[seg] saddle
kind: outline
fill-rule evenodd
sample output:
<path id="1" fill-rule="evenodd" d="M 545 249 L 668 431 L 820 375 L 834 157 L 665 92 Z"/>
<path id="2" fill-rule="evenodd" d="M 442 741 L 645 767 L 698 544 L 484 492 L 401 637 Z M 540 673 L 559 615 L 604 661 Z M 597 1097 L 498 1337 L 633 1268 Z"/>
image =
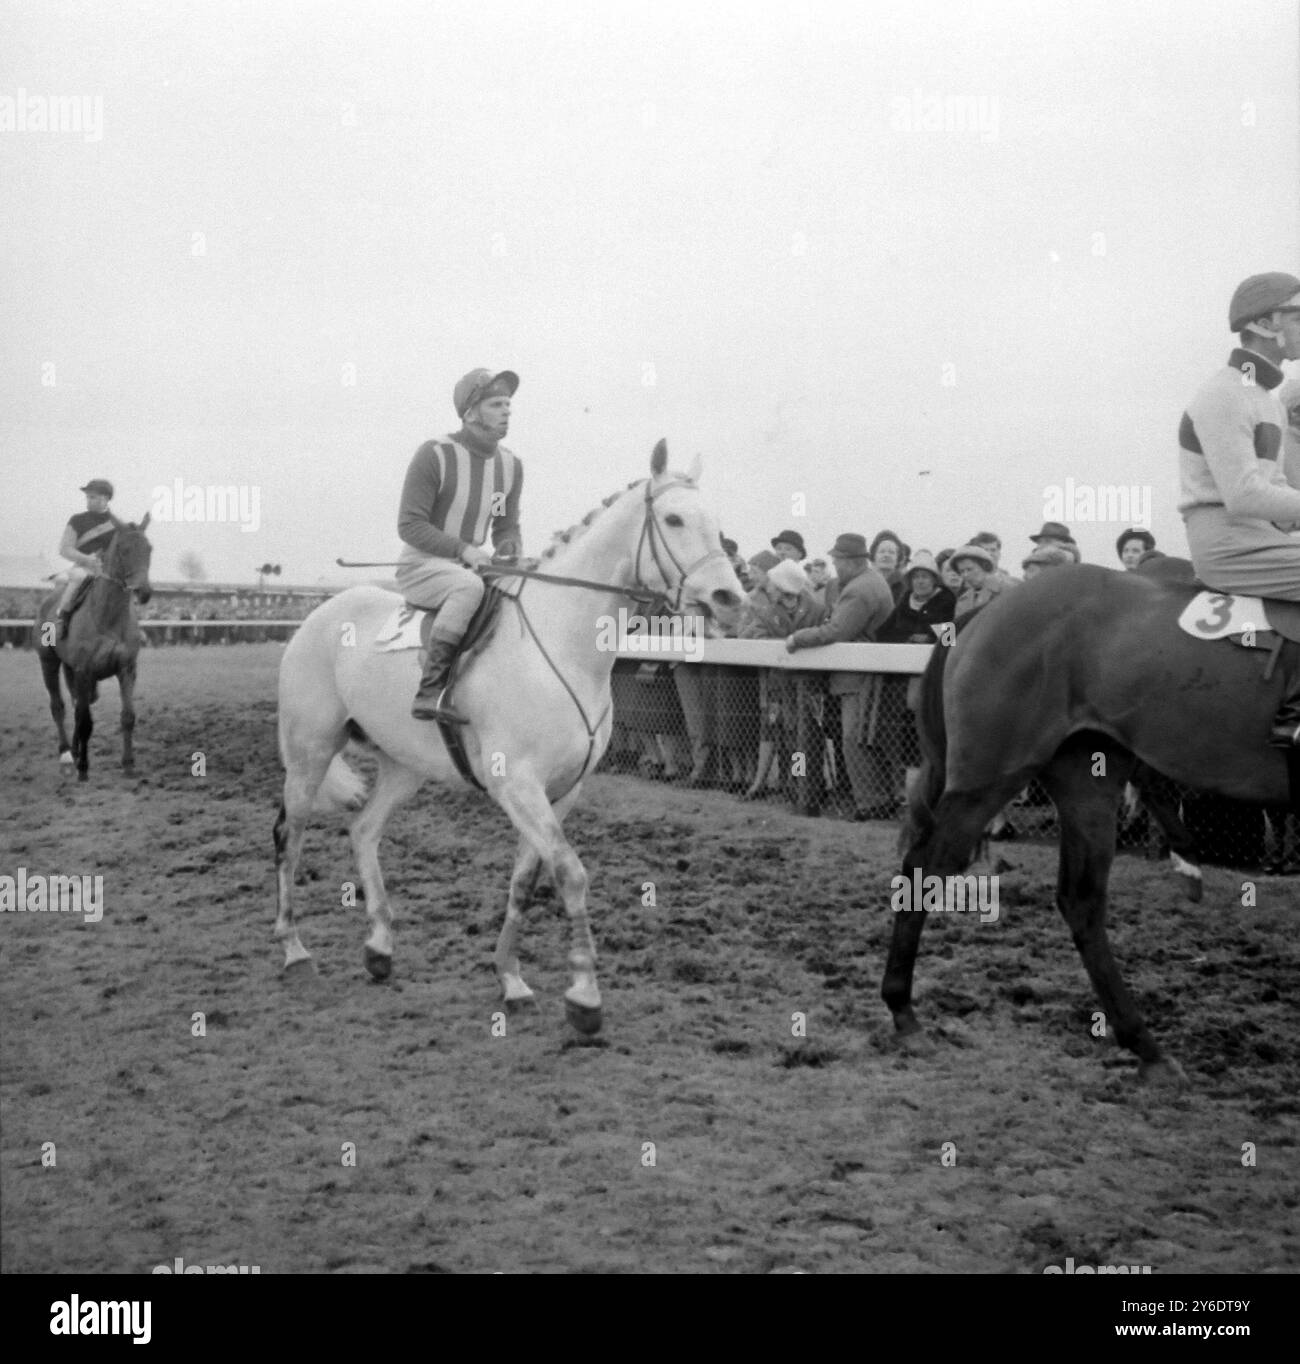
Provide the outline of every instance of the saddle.
<path id="1" fill-rule="evenodd" d="M 449 701 L 466 666 L 490 641 L 500 617 L 501 605 L 506 598 L 516 596 L 523 583 L 523 579 L 513 579 L 505 587 L 489 582 L 453 658 L 444 694 Z M 439 612 L 405 602 L 385 620 L 376 637 L 374 647 L 377 652 L 393 652 L 418 649 L 420 666 L 424 665 L 430 634 Z M 463 743 L 462 726 L 439 721 L 439 727 L 449 753 L 463 779 L 480 789 L 485 789 L 474 774 Z"/>
<path id="2" fill-rule="evenodd" d="M 1300 603 L 1216 592 L 1206 589 L 1197 592 L 1178 617 L 1178 625 L 1193 638 L 1213 641 L 1228 639 L 1241 647 L 1267 649 L 1276 657 L 1284 640 L 1300 644 Z"/>
<path id="3" fill-rule="evenodd" d="M 70 628 L 72 617 L 82 604 L 89 592 L 95 580 L 95 576 L 87 576 L 79 582 L 75 589 L 67 610 L 68 623 Z"/>

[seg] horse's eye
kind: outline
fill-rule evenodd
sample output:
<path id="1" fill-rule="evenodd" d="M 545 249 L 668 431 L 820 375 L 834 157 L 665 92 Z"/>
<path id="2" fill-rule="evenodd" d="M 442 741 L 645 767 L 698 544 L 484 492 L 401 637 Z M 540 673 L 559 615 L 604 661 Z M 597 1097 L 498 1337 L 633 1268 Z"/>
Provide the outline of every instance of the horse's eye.
<path id="1" fill-rule="evenodd" d="M 681 517 L 676 514 L 668 514 L 665 518 L 666 524 L 673 527 L 680 527 L 684 524 Z"/>

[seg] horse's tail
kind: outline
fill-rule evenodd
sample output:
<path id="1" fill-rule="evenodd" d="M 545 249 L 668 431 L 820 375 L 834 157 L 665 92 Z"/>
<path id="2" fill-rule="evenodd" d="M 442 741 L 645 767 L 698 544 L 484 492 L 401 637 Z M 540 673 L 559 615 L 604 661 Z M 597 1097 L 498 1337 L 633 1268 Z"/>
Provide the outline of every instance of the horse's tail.
<path id="1" fill-rule="evenodd" d="M 331 762 L 313 803 L 313 811 L 322 814 L 335 813 L 342 810 L 359 809 L 365 802 L 367 789 L 365 780 L 346 762 L 341 753 L 336 755 Z"/>
<path id="2" fill-rule="evenodd" d="M 919 773 L 909 789 L 907 811 L 900 833 L 900 852 L 904 854 L 928 841 L 935 828 L 935 810 L 944 788 L 946 767 L 946 731 L 943 710 L 943 678 L 949 647 L 940 642 L 933 650 L 921 679 L 916 721 L 922 756 Z"/>

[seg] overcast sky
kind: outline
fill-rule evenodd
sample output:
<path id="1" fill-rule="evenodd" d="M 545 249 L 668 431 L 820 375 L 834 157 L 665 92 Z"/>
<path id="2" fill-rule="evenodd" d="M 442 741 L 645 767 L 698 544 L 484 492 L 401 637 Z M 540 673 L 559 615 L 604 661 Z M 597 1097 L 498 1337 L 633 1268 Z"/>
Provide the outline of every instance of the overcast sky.
<path id="1" fill-rule="evenodd" d="M 473 366 L 511 367 L 522 375 L 509 443 L 526 465 L 523 525 L 528 553 L 646 468 L 653 441 L 666 434 L 675 465 L 703 453 L 705 491 L 746 555 L 789 526 L 821 552 L 839 532 L 891 529 L 934 550 L 993 528 L 1017 563 L 1045 514 L 1045 487 L 1113 485 L 1145 488 L 1161 547 L 1187 552 L 1176 502 L 1179 413 L 1228 352 L 1227 300 L 1242 276 L 1271 268 L 1300 272 L 1300 22 L 1294 0 L 936 4 L 570 4 L 46 3 L 9 4 L 0 20 L 0 236 L 5 264 L 0 366 L 4 552 L 51 553 L 88 477 L 112 479 L 117 512 L 138 520 L 161 487 L 241 486 L 259 525 L 157 523 L 154 580 L 177 578 L 180 553 L 195 548 L 213 580 L 248 580 L 263 560 L 282 562 L 288 582 L 347 581 L 334 556 L 394 558 L 401 479 L 418 444 L 455 428 L 451 388 Z M 1119 524 L 1075 521 L 1086 559 L 1112 564 Z M 83 126 L 42 130 L 40 109 L 77 98 Z"/>

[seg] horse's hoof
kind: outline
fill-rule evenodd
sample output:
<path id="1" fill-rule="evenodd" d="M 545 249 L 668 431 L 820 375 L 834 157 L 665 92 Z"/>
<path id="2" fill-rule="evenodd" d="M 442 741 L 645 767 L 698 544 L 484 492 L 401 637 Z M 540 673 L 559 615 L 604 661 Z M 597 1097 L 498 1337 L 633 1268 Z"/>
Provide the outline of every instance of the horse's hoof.
<path id="1" fill-rule="evenodd" d="M 896 1044 L 899 1051 L 907 1055 L 919 1057 L 929 1057 L 934 1055 L 936 1048 L 933 1040 L 915 1022 L 910 1029 L 899 1030 L 896 1036 Z"/>
<path id="2" fill-rule="evenodd" d="M 1179 1090 L 1190 1088 L 1190 1082 L 1184 1070 L 1177 1061 L 1167 1058 L 1162 1058 L 1155 1061 L 1141 1063 L 1139 1067 L 1139 1079 L 1144 1085 L 1155 1088 Z"/>
<path id="3" fill-rule="evenodd" d="M 390 978 L 392 971 L 392 954 L 384 954 L 379 952 L 367 945 L 364 950 L 364 961 L 365 967 L 370 976 L 377 981 L 385 981 Z"/>
<path id="4" fill-rule="evenodd" d="M 288 964 L 283 968 L 282 975 L 285 982 L 291 984 L 303 983 L 313 980 L 317 977 L 317 969 L 313 959 L 309 957 L 303 957 Z"/>
<path id="5" fill-rule="evenodd" d="M 1187 876 L 1179 876 L 1179 880 L 1186 896 L 1192 903 L 1201 903 L 1203 896 L 1203 879 Z"/>
<path id="6" fill-rule="evenodd" d="M 601 1030 L 603 1019 L 601 1007 L 591 1007 L 578 1004 L 566 998 L 565 1004 L 567 1020 L 582 1036 L 594 1036 Z"/>
<path id="7" fill-rule="evenodd" d="M 506 1013 L 510 1016 L 517 1016 L 524 1013 L 534 1011 L 537 1006 L 536 996 L 530 994 L 528 995 L 504 999 L 504 1006 Z"/>
<path id="8" fill-rule="evenodd" d="M 71 767 L 73 760 L 72 753 L 68 750 L 63 750 L 59 755 L 58 762 L 63 766 Z"/>
<path id="9" fill-rule="evenodd" d="M 79 770 L 77 775 L 78 777 L 78 781 L 83 783 L 88 780 L 88 771 L 84 770 Z"/>

